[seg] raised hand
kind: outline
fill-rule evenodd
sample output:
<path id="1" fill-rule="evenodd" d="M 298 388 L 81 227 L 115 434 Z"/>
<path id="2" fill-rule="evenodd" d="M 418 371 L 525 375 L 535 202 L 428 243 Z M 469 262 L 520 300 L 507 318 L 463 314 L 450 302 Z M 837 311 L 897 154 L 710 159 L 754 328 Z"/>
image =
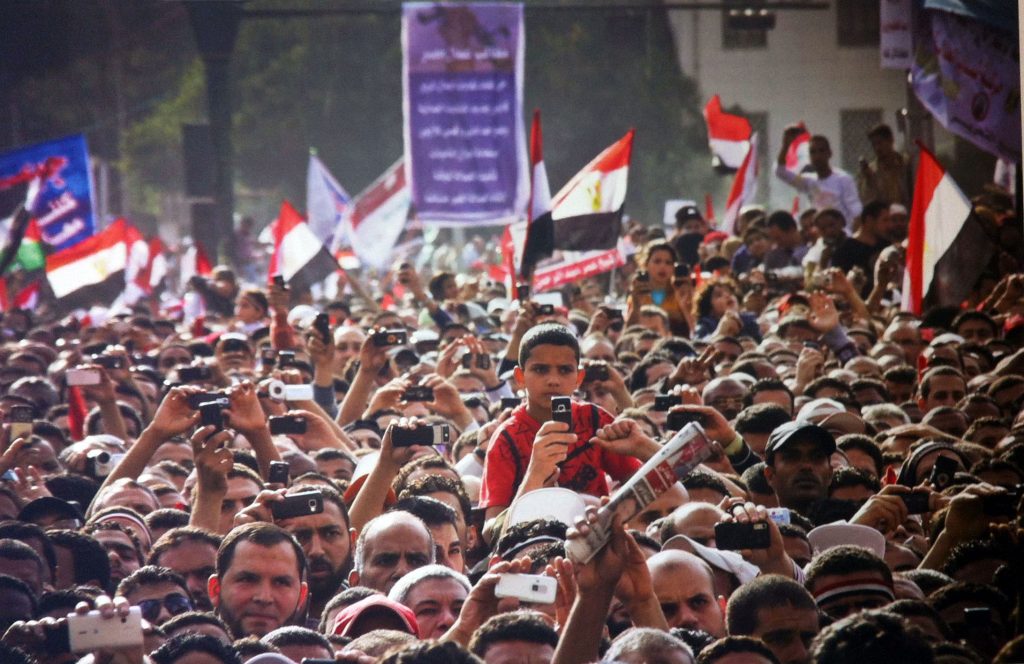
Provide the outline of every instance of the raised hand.
<path id="1" fill-rule="evenodd" d="M 149 428 L 161 438 L 166 439 L 183 434 L 193 428 L 199 421 L 200 416 L 198 410 L 193 410 L 189 404 L 189 395 L 201 392 L 200 388 L 194 387 L 176 387 L 171 389 L 160 404 L 155 413 Z"/>
<path id="2" fill-rule="evenodd" d="M 809 316 L 809 321 L 814 329 L 820 333 L 824 334 L 829 332 L 839 325 L 839 315 L 834 302 L 831 297 L 824 293 L 820 292 L 815 292 L 810 295 L 810 302 L 811 310 Z"/>

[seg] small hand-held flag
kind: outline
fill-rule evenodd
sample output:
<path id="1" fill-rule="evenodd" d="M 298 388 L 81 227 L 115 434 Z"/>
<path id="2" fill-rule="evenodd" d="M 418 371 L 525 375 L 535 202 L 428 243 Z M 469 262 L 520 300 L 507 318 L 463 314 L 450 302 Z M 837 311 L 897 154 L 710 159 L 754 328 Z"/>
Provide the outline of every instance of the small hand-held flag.
<path id="1" fill-rule="evenodd" d="M 755 199 L 757 191 L 758 168 L 757 155 L 758 137 L 756 133 L 751 136 L 748 151 L 741 166 L 736 174 L 728 197 L 722 225 L 722 230 L 730 234 L 736 234 L 736 225 L 742 206 L 751 202 Z"/>
<path id="2" fill-rule="evenodd" d="M 741 166 L 746 155 L 752 132 L 751 124 L 745 117 L 727 113 L 722 110 L 720 97 L 716 94 L 708 102 L 702 112 L 706 122 L 713 167 L 717 170 L 728 173 L 733 172 Z"/>
<path id="3" fill-rule="evenodd" d="M 290 287 L 300 291 L 308 288 L 313 284 L 324 279 L 339 268 L 337 261 L 305 222 L 301 216 L 288 201 L 283 201 L 278 217 L 274 225 L 274 247 L 268 271 L 268 283 L 272 283 L 275 276 L 280 275 Z"/>
<path id="4" fill-rule="evenodd" d="M 553 253 L 553 228 L 551 214 L 551 197 L 549 183 L 543 158 L 540 111 L 535 109 L 531 126 L 530 141 L 530 192 L 527 210 L 528 223 L 524 247 L 514 247 L 513 262 L 520 256 L 520 276 L 523 284 L 530 284 L 536 264 Z"/>

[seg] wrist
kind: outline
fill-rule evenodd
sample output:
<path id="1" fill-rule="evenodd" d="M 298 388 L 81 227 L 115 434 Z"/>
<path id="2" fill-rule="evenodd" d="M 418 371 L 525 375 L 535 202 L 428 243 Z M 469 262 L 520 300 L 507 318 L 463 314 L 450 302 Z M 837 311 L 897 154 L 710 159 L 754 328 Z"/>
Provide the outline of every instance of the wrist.
<path id="1" fill-rule="evenodd" d="M 645 437 L 630 455 L 642 461 L 646 461 L 648 460 L 660 451 L 661 447 L 656 441 Z"/>
<path id="2" fill-rule="evenodd" d="M 726 436 L 724 435 L 716 440 L 722 445 L 724 453 L 728 456 L 734 455 L 741 451 L 744 443 L 742 437 L 730 428 L 731 436 Z"/>

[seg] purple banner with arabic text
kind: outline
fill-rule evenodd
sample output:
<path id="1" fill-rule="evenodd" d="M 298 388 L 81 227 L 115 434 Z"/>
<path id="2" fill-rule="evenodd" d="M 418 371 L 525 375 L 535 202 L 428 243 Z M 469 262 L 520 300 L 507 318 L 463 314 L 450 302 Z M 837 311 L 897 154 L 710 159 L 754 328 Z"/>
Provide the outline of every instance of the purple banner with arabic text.
<path id="1" fill-rule="evenodd" d="M 917 49 L 912 75 L 912 83 L 915 93 L 925 107 L 950 131 L 970 141 L 982 149 L 1012 162 L 1019 162 L 1021 158 L 1021 137 L 1019 54 L 1016 34 L 997 30 L 974 19 L 942 11 L 928 11 L 920 23 L 920 31 L 914 38 Z"/>
<path id="2" fill-rule="evenodd" d="M 522 5 L 509 3 L 408 3 L 403 6 L 403 70 L 406 171 L 412 194 L 414 213 L 422 223 L 443 226 L 505 224 L 522 214 L 527 193 L 525 140 L 521 115 L 524 29 Z"/>

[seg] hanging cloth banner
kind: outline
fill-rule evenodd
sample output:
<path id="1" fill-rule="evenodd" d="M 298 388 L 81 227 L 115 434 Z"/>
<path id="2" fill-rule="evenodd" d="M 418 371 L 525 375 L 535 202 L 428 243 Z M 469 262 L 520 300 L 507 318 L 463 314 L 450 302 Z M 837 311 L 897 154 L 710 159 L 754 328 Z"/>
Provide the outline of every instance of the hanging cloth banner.
<path id="1" fill-rule="evenodd" d="M 978 20 L 944 11 L 926 11 L 922 20 L 918 21 L 919 32 L 914 36 L 917 52 L 911 75 L 912 88 L 921 102 L 947 130 L 969 141 L 981 149 L 1012 162 L 1021 161 L 1021 139 L 1019 54 L 1016 33 L 998 30 Z"/>
<path id="2" fill-rule="evenodd" d="M 523 93 L 524 32 L 522 4 L 505 3 L 416 3 L 404 3 L 402 22 L 405 166 L 416 218 L 425 225 L 465 226 L 506 224 L 523 216 L 528 192 L 527 161 L 521 109 Z"/>

